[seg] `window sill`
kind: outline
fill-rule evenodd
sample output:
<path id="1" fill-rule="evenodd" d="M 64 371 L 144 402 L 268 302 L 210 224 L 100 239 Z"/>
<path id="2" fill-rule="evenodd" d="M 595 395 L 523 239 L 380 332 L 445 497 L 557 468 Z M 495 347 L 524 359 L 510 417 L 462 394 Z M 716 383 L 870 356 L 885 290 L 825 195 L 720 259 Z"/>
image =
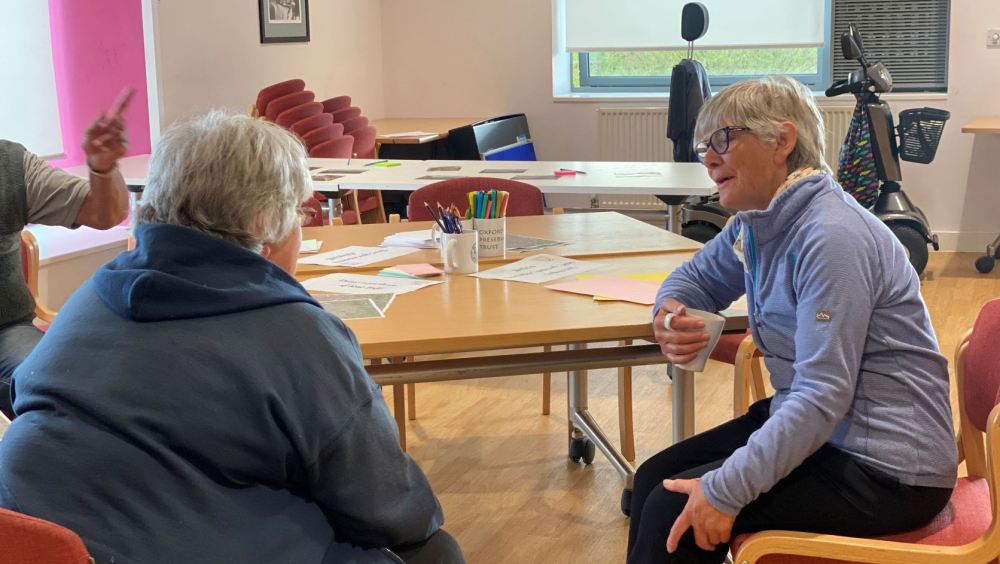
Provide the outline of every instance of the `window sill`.
<path id="1" fill-rule="evenodd" d="M 659 103 L 669 103 L 669 94 L 650 92 L 589 93 L 583 92 L 574 92 L 566 94 L 553 94 L 553 103 L 590 103 L 611 102 L 626 103 L 630 102 Z M 950 93 L 891 93 L 883 95 L 881 98 L 889 102 L 898 101 L 943 101 L 949 99 Z M 834 98 L 826 98 L 822 92 L 814 92 L 817 105 L 854 105 L 853 97 L 845 96 Z"/>

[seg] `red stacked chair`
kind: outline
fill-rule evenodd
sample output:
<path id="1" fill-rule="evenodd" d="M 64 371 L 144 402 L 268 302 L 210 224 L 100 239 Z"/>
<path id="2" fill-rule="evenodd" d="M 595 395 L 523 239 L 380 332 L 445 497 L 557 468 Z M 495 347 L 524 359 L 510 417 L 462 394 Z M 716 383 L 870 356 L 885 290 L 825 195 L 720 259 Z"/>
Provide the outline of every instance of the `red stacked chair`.
<path id="1" fill-rule="evenodd" d="M 333 124 L 332 115 L 325 113 L 321 113 L 300 120 L 292 124 L 289 129 L 297 135 L 301 137 L 314 130 Z"/>
<path id="2" fill-rule="evenodd" d="M 309 151 L 309 156 L 313 158 L 329 158 L 344 159 L 351 158 L 354 141 L 354 137 L 347 135 L 341 135 L 333 139 L 326 141 L 315 146 Z"/>
<path id="3" fill-rule="evenodd" d="M 376 135 L 376 128 L 372 126 L 368 126 L 349 132 L 354 139 L 354 144 L 353 151 L 355 158 L 364 159 L 371 159 L 375 158 Z"/>
<path id="4" fill-rule="evenodd" d="M 323 101 L 324 108 L 324 112 L 329 113 L 348 108 L 351 106 L 351 96 L 340 96 L 332 98 Z"/>
<path id="5" fill-rule="evenodd" d="M 315 147 L 323 143 L 342 137 L 344 133 L 342 124 L 331 124 L 311 131 L 303 135 L 302 138 L 306 148 L 310 153 L 310 156 L 316 157 L 316 155 L 312 155 L 311 152 Z M 342 158 L 350 158 L 350 155 L 348 155 Z"/>
<path id="6" fill-rule="evenodd" d="M 0 546 L 3 550 L 0 554 L 0 562 L 24 564 L 89 564 L 92 560 L 80 537 L 71 531 L 53 523 L 0 508 Z"/>
<path id="7" fill-rule="evenodd" d="M 348 119 L 340 123 L 343 125 L 345 134 L 351 134 L 352 132 L 368 126 L 369 122 L 369 118 L 362 116 Z"/>
<path id="8" fill-rule="evenodd" d="M 310 91 L 302 91 L 282 96 L 270 101 L 266 108 L 265 117 L 270 121 L 275 121 L 280 114 L 285 111 L 300 105 L 309 103 L 314 101 L 315 97 L 314 93 Z"/>
<path id="9" fill-rule="evenodd" d="M 267 106 L 271 101 L 283 96 L 303 91 L 305 87 L 305 82 L 300 79 L 294 79 L 271 85 L 259 91 L 255 104 L 259 116 L 265 116 Z"/>
<path id="10" fill-rule="evenodd" d="M 344 121 L 361 115 L 361 108 L 352 106 L 348 108 L 343 109 L 333 112 L 332 113 L 334 119 L 334 123 L 340 123 Z"/>
<path id="11" fill-rule="evenodd" d="M 286 110 L 276 117 L 275 123 L 285 128 L 289 128 L 295 123 L 306 118 L 323 114 L 322 109 L 323 105 L 319 102 L 311 102 L 305 104 L 299 105 Z"/>

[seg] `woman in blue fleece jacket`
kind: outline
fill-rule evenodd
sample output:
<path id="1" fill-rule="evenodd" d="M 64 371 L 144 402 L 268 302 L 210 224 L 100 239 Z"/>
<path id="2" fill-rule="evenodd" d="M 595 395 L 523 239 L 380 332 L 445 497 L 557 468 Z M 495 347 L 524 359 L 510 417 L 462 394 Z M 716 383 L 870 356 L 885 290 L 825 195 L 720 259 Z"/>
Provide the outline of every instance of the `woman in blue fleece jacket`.
<path id="1" fill-rule="evenodd" d="M 950 408 L 947 360 L 940 355 L 918 280 L 901 245 L 886 227 L 842 190 L 823 161 L 824 135 L 822 120 L 807 88 L 788 77 L 771 77 L 728 86 L 703 108 L 696 130 L 697 150 L 718 188 L 722 204 L 740 211 L 724 230 L 665 281 L 656 299 L 654 336 L 671 363 L 686 363 L 708 343 L 702 320 L 686 315 L 686 307 L 719 312 L 746 293 L 753 337 L 770 372 L 775 395 L 752 405 L 748 414 L 668 448 L 645 462 L 635 476 L 628 550 L 628 563 L 722 563 L 732 536 L 761 530 L 778 529 L 856 536 L 891 535 L 923 526 L 946 506 L 957 477 L 957 453 Z"/>

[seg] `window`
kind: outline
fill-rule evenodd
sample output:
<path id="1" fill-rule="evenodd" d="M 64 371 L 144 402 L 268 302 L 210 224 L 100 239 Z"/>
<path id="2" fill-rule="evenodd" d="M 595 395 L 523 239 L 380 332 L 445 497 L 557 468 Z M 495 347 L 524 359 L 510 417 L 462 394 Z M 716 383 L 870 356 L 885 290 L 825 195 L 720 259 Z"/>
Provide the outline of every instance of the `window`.
<path id="1" fill-rule="evenodd" d="M 816 90 L 822 90 L 857 67 L 857 62 L 843 60 L 838 39 L 849 23 L 855 23 L 861 30 L 870 61 L 883 61 L 892 73 L 896 92 L 946 91 L 949 0 L 815 0 L 795 4 L 795 27 L 812 30 L 807 34 L 778 37 L 790 27 L 780 22 L 781 31 L 760 31 L 761 25 L 748 10 L 772 19 L 775 12 L 781 13 L 780 0 L 742 0 L 730 5 L 726 0 L 704 1 L 710 12 L 710 32 L 695 44 L 694 58 L 706 66 L 712 87 L 720 87 L 749 78 L 771 74 L 791 75 Z M 669 90 L 671 69 L 687 55 L 678 31 L 673 38 L 667 37 L 673 25 L 649 26 L 648 38 L 631 38 L 632 30 L 608 13 L 597 15 L 593 0 L 566 0 L 567 49 L 573 52 L 571 69 L 573 90 L 579 92 L 665 92 Z M 659 0 L 660 5 L 669 5 L 654 18 L 664 22 L 670 14 L 680 14 L 680 6 L 671 6 L 671 0 Z M 603 28 L 605 38 L 593 31 L 583 33 L 584 39 L 575 38 L 571 26 Z M 661 43 L 653 49 L 628 49 L 627 43 Z M 592 23 L 576 13 L 585 7 L 591 11 Z M 649 0 L 619 0 L 616 4 L 641 4 Z M 643 19 L 626 8 L 620 17 Z M 599 49 L 583 49 L 582 45 L 598 45 Z M 744 36 L 742 45 L 730 36 Z"/>

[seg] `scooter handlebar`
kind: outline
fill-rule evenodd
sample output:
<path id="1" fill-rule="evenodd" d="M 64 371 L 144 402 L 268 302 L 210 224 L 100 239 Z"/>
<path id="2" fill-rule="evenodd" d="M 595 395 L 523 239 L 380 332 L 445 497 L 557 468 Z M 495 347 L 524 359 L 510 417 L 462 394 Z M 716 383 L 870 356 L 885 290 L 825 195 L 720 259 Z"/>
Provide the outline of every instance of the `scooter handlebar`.
<path id="1" fill-rule="evenodd" d="M 834 97 L 853 92 L 860 92 L 862 89 L 862 83 L 858 82 L 850 83 L 847 79 L 843 79 L 834 83 L 824 92 L 827 97 Z"/>

